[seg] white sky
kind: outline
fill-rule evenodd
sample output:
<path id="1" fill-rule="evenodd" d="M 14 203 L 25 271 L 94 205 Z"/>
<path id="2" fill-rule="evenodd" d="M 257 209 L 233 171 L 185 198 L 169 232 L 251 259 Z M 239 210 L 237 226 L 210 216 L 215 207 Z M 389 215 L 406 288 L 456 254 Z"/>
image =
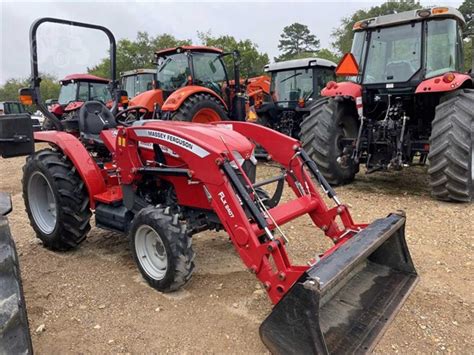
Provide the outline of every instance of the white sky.
<path id="1" fill-rule="evenodd" d="M 308 25 L 310 29 L 321 40 L 321 47 L 329 47 L 331 40 L 330 35 L 334 28 L 338 27 L 341 18 L 350 15 L 358 9 L 381 4 L 384 1 L 330 1 L 282 2 L 245 1 L 231 2 L 227 1 L 213 2 L 204 1 L 186 2 L 169 1 L 163 2 L 91 2 L 73 1 L 51 2 L 28 2 L 0 0 L 0 21 L 1 27 L 0 50 L 0 84 L 13 77 L 25 78 L 30 75 L 28 34 L 31 23 L 36 19 L 42 17 L 56 17 L 106 26 L 113 32 L 117 40 L 123 38 L 135 39 L 137 31 L 146 31 L 151 35 L 169 33 L 180 39 L 191 39 L 198 44 L 197 31 L 211 30 L 213 35 L 229 34 L 239 39 L 250 39 L 259 46 L 260 51 L 267 52 L 271 60 L 278 55 L 278 43 L 283 27 L 296 22 Z M 51 73 L 59 77 L 72 73 L 85 72 L 87 67 L 91 67 L 107 54 L 108 43 L 106 37 L 93 31 L 48 24 L 41 26 L 38 32 L 39 64 L 40 71 Z M 463 1 L 449 0 L 437 1 L 425 0 L 422 5 L 447 5 L 458 7 Z"/>

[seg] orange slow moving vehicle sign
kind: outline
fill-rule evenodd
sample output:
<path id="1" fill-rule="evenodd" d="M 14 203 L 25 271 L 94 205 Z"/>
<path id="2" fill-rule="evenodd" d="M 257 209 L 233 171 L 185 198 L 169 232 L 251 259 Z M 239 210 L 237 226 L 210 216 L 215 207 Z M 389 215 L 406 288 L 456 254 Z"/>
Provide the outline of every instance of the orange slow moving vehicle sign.
<path id="1" fill-rule="evenodd" d="M 341 76 L 357 76 L 359 73 L 359 68 L 356 60 L 352 53 L 348 53 L 347 52 L 339 63 L 336 69 L 336 75 Z"/>

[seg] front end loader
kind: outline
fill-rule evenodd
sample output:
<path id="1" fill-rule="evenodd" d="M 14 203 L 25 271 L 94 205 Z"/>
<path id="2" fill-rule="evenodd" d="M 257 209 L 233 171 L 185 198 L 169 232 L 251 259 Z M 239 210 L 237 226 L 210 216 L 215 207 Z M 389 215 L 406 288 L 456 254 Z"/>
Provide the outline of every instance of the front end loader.
<path id="1" fill-rule="evenodd" d="M 347 206 L 342 203 L 298 141 L 268 128 L 251 123 L 231 121 L 208 124 L 150 120 L 136 120 L 128 125 L 118 124 L 111 112 L 100 101 L 85 102 L 79 113 L 79 132 L 47 131 L 34 133 L 35 141 L 48 144 L 52 147 L 40 150 L 27 159 L 22 182 L 26 209 L 32 227 L 45 247 L 59 252 L 76 248 L 85 240 L 90 229 L 90 219 L 94 213 L 96 227 L 128 235 L 131 253 L 140 272 L 150 286 L 161 292 L 171 292 L 181 288 L 193 277 L 195 253 L 192 246 L 192 236 L 205 230 L 225 230 L 245 266 L 262 284 L 275 308 L 259 327 L 262 341 L 274 353 L 320 353 L 363 352 L 372 348 L 413 288 L 418 278 L 405 241 L 405 216 L 399 211 L 368 225 L 354 222 Z M 309 216 L 314 226 L 309 239 L 323 233 L 332 240 L 333 246 L 325 251 L 314 251 L 315 256 L 302 266 L 291 263 L 286 247 L 288 240 L 281 226 L 305 215 Z M 279 175 L 263 180 L 257 180 L 257 162 L 254 155 L 256 144 L 264 148 L 281 171 Z M 324 193 L 333 206 L 328 206 L 319 191 Z M 283 194 L 286 187 L 291 194 Z"/>

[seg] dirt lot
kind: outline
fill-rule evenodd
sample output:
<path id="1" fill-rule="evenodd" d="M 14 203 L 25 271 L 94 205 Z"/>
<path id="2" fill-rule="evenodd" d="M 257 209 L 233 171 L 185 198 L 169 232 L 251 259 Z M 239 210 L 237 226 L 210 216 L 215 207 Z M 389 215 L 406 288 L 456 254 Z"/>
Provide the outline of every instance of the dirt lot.
<path id="1" fill-rule="evenodd" d="M 258 326 L 272 308 L 254 276 L 245 270 L 224 233 L 202 233 L 194 239 L 197 268 L 192 280 L 183 290 L 174 294 L 161 294 L 148 287 L 140 276 L 131 258 L 126 237 L 93 228 L 84 244 L 76 252 L 54 253 L 43 248 L 28 223 L 21 195 L 21 168 L 25 158 L 0 161 L 0 189 L 13 194 L 14 211 L 10 217 L 12 229 L 18 247 L 34 347 L 37 353 L 103 353 L 118 352 L 147 353 L 267 353 L 258 336 Z M 430 199 L 424 168 L 413 168 L 399 173 L 359 175 L 355 184 L 337 189 L 339 196 L 351 206 L 354 218 L 362 223 L 383 216 L 394 210 L 403 209 L 407 214 L 407 240 L 421 280 L 417 287 L 376 348 L 378 353 L 474 353 L 473 326 L 473 235 L 474 205 L 441 203 Z M 296 260 L 302 261 L 329 245 L 305 218 L 285 226 L 290 240 L 289 250 Z M 35 332 L 43 324 L 45 331 Z M 269 174 L 267 166 L 262 171 Z"/>

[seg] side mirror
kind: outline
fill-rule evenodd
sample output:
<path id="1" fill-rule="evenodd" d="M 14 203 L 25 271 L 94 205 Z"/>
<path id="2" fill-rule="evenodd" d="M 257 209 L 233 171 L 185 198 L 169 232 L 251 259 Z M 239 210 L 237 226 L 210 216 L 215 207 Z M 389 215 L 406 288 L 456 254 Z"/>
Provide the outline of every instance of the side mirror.
<path id="1" fill-rule="evenodd" d="M 33 105 L 33 99 L 34 95 L 33 94 L 33 90 L 30 88 L 23 88 L 19 89 L 19 100 L 22 104 L 26 106 L 30 106 Z"/>

